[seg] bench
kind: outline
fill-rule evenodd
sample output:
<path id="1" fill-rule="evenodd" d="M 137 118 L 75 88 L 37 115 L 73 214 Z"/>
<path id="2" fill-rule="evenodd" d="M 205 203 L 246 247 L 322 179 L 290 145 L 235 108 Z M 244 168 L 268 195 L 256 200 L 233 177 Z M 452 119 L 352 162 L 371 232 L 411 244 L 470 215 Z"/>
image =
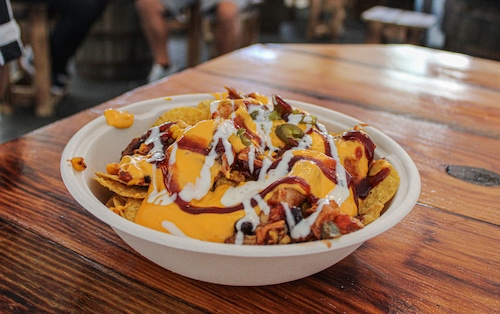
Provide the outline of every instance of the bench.
<path id="1" fill-rule="evenodd" d="M 363 21 L 367 23 L 368 28 L 366 38 L 366 43 L 400 43 L 420 45 L 423 46 L 425 41 L 425 32 L 438 21 L 436 17 L 430 14 L 393 8 L 382 6 L 375 6 L 363 12 L 361 16 Z"/>
<path id="2" fill-rule="evenodd" d="M 35 56 L 34 61 L 35 74 L 32 77 L 26 73 L 19 71 L 10 76 L 6 92 L 9 102 L 4 104 L 3 112 L 12 112 L 14 105 L 30 104 L 34 103 L 35 107 L 35 115 L 42 117 L 48 117 L 54 115 L 54 108 L 57 102 L 51 94 L 51 64 L 49 39 L 50 29 L 50 24 L 47 4 L 42 3 L 22 2 L 18 2 L 12 1 L 12 7 L 14 16 L 21 29 L 22 39 L 23 43 L 31 46 Z"/>

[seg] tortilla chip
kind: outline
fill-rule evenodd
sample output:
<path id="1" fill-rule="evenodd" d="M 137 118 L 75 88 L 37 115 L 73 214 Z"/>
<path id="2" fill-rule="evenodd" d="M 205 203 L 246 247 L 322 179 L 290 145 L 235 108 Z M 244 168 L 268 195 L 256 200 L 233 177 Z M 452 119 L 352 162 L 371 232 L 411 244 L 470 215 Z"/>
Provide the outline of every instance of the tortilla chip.
<path id="1" fill-rule="evenodd" d="M 206 105 L 202 105 L 202 108 L 188 107 L 181 107 L 172 109 L 168 111 L 163 114 L 157 119 L 153 125 L 154 126 L 160 125 L 166 122 L 175 122 L 180 120 L 190 125 L 193 125 L 200 121 L 205 120 L 210 118 L 209 104 L 207 112 Z"/>
<path id="2" fill-rule="evenodd" d="M 101 172 L 95 172 L 95 175 L 100 178 L 103 178 L 112 180 L 123 184 L 127 184 L 128 183 L 120 179 L 121 178 L 117 175 Z"/>
<path id="3" fill-rule="evenodd" d="M 207 116 L 207 119 L 210 118 L 210 106 L 213 101 L 214 100 L 203 100 L 198 104 L 197 108 L 203 111 L 204 111 Z"/>
<path id="4" fill-rule="evenodd" d="M 125 198 L 115 194 L 107 201 L 106 206 L 111 210 L 117 214 L 130 221 L 134 221 L 138 210 L 141 205 L 142 201 L 141 199 Z"/>
<path id="5" fill-rule="evenodd" d="M 373 188 L 369 192 L 367 197 L 362 201 L 359 207 L 358 213 L 364 216 L 363 223 L 366 225 L 375 220 L 380 216 L 385 206 L 385 204 L 389 202 L 395 194 L 398 188 L 400 181 L 399 175 L 393 166 L 385 159 L 381 159 L 375 161 L 371 166 L 368 175 L 373 176 L 380 172 L 384 168 L 389 168 L 389 175 Z"/>
<path id="6" fill-rule="evenodd" d="M 103 186 L 107 188 L 111 191 L 123 197 L 139 199 L 143 199 L 147 197 L 147 192 L 148 188 L 141 186 L 128 186 L 125 184 L 115 180 L 109 178 L 96 176 L 94 179 Z"/>
<path id="7" fill-rule="evenodd" d="M 149 186 L 149 183 L 144 182 L 140 182 L 143 180 L 134 179 L 136 180 L 133 179 L 129 181 L 128 182 L 123 180 L 117 175 L 106 173 L 101 172 L 97 172 L 95 173 L 97 177 L 109 179 L 126 185 L 131 186 Z"/>
<path id="8" fill-rule="evenodd" d="M 111 196 L 105 204 L 105 206 L 109 208 L 114 207 L 116 207 L 124 205 L 126 203 L 126 199 L 116 194 L 113 194 L 113 196 Z"/>

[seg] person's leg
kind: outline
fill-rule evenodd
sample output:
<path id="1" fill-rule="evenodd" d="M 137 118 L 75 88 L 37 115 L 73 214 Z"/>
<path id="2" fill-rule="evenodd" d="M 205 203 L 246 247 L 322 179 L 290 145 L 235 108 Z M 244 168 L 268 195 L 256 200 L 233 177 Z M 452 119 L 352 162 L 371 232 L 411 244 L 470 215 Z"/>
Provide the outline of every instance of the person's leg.
<path id="1" fill-rule="evenodd" d="M 164 15 L 165 13 L 165 6 L 158 0 L 136 0 L 135 2 L 137 11 L 140 19 L 142 29 L 150 48 L 155 63 L 164 67 L 168 67 L 171 62 L 167 47 L 169 33 L 167 23 Z"/>
<path id="2" fill-rule="evenodd" d="M 6 64 L 20 57 L 23 51 L 23 46 L 20 37 L 20 31 L 18 26 L 12 15 L 10 0 L 0 0 L 0 107 L 4 97 L 5 90 L 9 77 L 8 78 L 9 72 Z"/>
<path id="3" fill-rule="evenodd" d="M 214 34 L 217 51 L 217 53 L 221 55 L 232 51 L 238 48 L 240 44 L 241 32 L 241 26 L 239 18 L 239 8 L 237 4 L 232 1 L 226 1 L 220 1 L 216 9 L 216 17 L 214 30 Z"/>
<path id="4" fill-rule="evenodd" d="M 50 39 L 51 43 L 51 55 L 53 78 L 57 80 L 57 75 L 68 75 L 67 68 L 69 60 L 75 55 L 77 49 L 85 38 L 93 24 L 103 12 L 107 4 L 107 0 L 48 0 L 50 10 L 57 13 L 57 21 Z M 57 81 L 52 83 L 58 83 Z"/>

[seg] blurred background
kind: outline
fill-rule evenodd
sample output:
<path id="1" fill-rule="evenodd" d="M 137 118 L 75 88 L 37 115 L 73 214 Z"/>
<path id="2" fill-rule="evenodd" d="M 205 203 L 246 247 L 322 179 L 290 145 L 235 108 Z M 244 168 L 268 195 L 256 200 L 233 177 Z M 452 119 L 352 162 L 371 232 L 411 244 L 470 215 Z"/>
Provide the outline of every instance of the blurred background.
<path id="1" fill-rule="evenodd" d="M 410 43 L 432 48 L 452 51 L 494 60 L 500 60 L 500 1 L 495 0 L 284 0 L 258 0 L 241 15 L 245 37 L 245 45 L 253 43 L 313 43 L 336 44 L 386 43 Z M 41 114 L 35 110 L 37 93 L 34 81 L 26 78 L 19 64 L 11 64 L 11 83 L 7 90 L 8 107 L 4 104 L 0 116 L 0 143 L 14 139 L 27 132 L 99 104 L 146 83 L 152 62 L 152 58 L 140 26 L 133 2 L 129 0 L 109 0 L 108 5 L 89 33 L 70 64 L 69 93 L 56 101 L 53 112 Z M 192 17 L 197 15 L 188 9 L 183 19 L 172 21 L 171 36 L 168 45 L 172 59 L 180 70 L 210 59 L 213 55 L 213 38 L 210 33 L 210 20 L 203 17 L 196 34 L 198 43 L 195 47 L 188 39 L 193 36 Z M 34 23 L 45 23 L 50 30 L 52 16 L 43 16 L 46 12 L 43 7 L 16 6 L 16 1 L 12 0 L 15 17 L 21 27 L 24 43 L 29 44 L 30 40 L 35 40 L 33 32 L 41 28 Z M 396 12 L 399 19 L 394 20 Z"/>

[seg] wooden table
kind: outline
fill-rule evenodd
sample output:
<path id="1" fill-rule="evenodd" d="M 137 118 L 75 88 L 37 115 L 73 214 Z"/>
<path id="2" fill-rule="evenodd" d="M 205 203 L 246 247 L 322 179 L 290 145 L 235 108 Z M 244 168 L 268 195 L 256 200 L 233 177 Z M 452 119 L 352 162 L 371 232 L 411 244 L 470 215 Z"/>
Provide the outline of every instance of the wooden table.
<path id="1" fill-rule="evenodd" d="M 464 165 L 500 173 L 500 63 L 408 45 L 254 45 L 184 71 L 156 84 L 145 86 L 0 146 L 0 312 L 158 313 L 177 312 L 303 312 L 429 313 L 433 312 L 492 313 L 500 311 L 500 186 L 480 185 L 466 182 L 446 174 L 451 165 Z M 234 287 L 214 285 L 187 279 L 156 266 L 133 251 L 110 229 L 79 206 L 65 189 L 59 174 L 59 157 L 66 143 L 75 132 L 109 107 L 118 107 L 140 100 L 167 95 L 198 92 L 221 91 L 226 84 L 245 92 L 258 91 L 265 94 L 277 93 L 286 98 L 310 102 L 354 116 L 382 130 L 405 148 L 417 164 L 422 178 L 422 191 L 415 209 L 396 227 L 364 244 L 350 256 L 325 271 L 304 279 L 280 285 L 260 287 Z M 483 175 L 484 184 L 496 180 Z"/>

